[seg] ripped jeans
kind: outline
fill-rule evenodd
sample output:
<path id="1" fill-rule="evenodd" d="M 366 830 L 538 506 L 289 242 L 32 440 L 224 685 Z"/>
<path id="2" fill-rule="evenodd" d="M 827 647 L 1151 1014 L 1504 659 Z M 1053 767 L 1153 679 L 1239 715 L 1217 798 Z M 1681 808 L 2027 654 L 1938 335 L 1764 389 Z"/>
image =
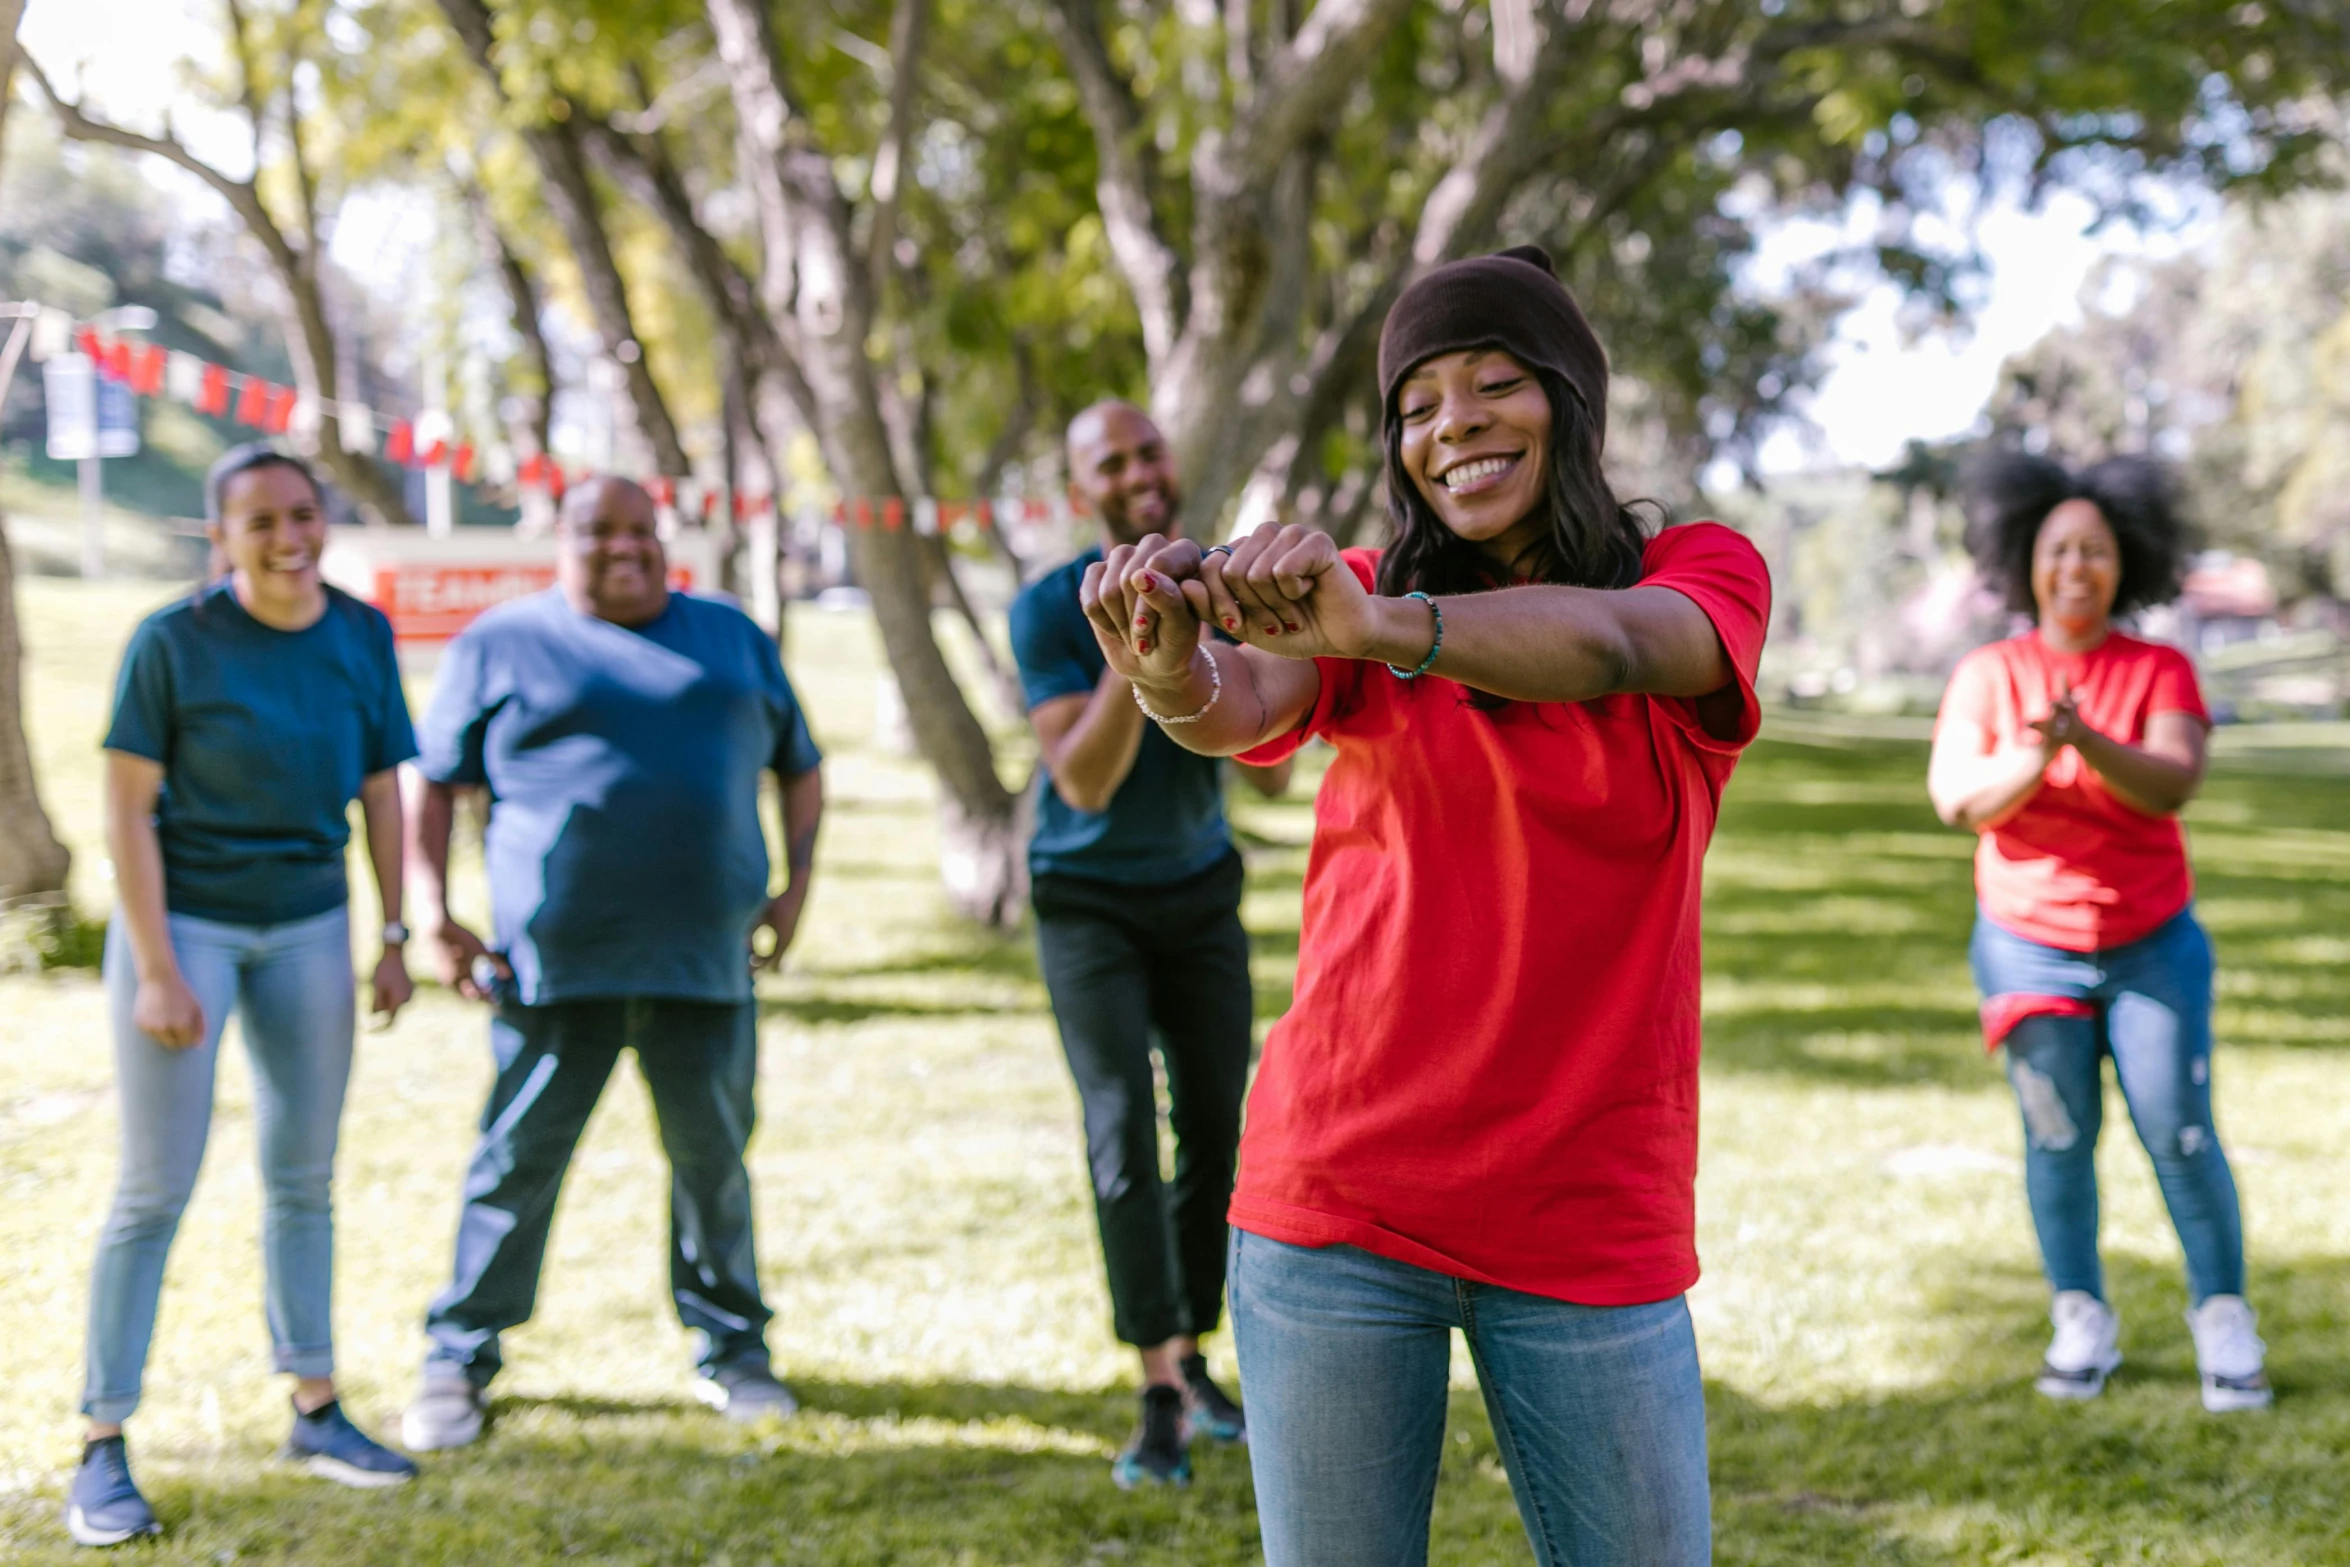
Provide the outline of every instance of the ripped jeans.
<path id="1" fill-rule="evenodd" d="M 1976 981 L 1985 998 L 2021 994 L 2085 1002 L 2093 1016 L 2026 1016 L 2007 1038 L 2008 1073 L 2025 1120 L 2025 1188 L 2052 1290 L 2078 1290 L 2105 1299 L 2098 1245 L 2099 1205 L 2094 1159 L 2103 1113 L 2103 1057 L 2111 1055 L 2129 1114 L 2149 1155 L 2185 1256 L 2191 1301 L 2244 1291 L 2242 1223 L 2237 1190 L 2213 1123 L 2209 1077 L 2214 960 L 2208 938 L 2189 908 L 2138 942 L 2089 954 L 2037 944 L 1980 917 L 1970 951 Z"/>

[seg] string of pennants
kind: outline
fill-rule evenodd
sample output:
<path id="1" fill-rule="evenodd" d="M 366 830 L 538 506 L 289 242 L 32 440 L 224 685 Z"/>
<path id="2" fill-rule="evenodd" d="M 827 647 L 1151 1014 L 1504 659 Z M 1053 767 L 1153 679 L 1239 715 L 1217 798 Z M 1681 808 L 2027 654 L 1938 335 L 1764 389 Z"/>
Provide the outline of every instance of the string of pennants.
<path id="1" fill-rule="evenodd" d="M 90 359 L 98 375 L 146 398 L 168 397 L 211 417 L 231 419 L 264 435 L 321 437 L 330 406 L 297 390 L 176 350 L 99 332 L 92 324 L 76 324 L 65 312 L 44 308 L 36 319 L 28 356 L 37 362 L 74 349 Z M 456 435 L 446 415 L 428 412 L 413 419 L 380 416 L 368 405 L 342 399 L 330 405 L 342 449 L 415 469 L 446 468 L 458 483 L 505 482 L 558 499 L 591 471 L 582 466 L 565 466 L 542 452 L 518 461 L 502 446 L 483 451 Z M 950 501 L 891 497 L 851 497 L 835 504 L 831 520 L 839 526 L 895 532 L 910 525 L 921 535 L 950 531 L 966 521 L 981 531 L 991 530 L 1008 510 L 1031 523 L 1047 519 L 1053 507 L 1042 499 Z M 727 498 L 727 486 L 697 479 L 656 477 L 645 485 L 658 505 L 707 524 Z M 731 494 L 731 511 L 738 523 L 776 511 L 776 495 L 744 489 Z"/>

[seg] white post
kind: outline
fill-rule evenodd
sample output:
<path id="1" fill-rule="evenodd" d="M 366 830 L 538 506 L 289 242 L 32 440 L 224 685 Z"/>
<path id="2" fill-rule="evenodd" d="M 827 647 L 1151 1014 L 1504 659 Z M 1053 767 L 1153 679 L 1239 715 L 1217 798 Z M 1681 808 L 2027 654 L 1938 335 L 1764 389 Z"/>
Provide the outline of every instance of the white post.
<path id="1" fill-rule="evenodd" d="M 99 580 L 104 576 L 105 566 L 102 472 L 102 459 L 94 455 L 80 458 L 78 476 L 82 511 L 80 576 L 87 581 Z"/>

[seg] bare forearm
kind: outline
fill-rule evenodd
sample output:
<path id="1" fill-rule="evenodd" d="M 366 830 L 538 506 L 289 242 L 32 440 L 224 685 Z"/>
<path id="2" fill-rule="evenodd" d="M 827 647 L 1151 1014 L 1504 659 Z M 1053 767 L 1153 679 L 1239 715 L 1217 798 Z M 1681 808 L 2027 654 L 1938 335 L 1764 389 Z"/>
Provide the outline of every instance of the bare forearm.
<path id="1" fill-rule="evenodd" d="M 1133 769 L 1147 721 L 1133 701 L 1126 681 L 1106 671 L 1072 725 L 1045 748 L 1047 768 L 1061 797 L 1078 809 L 1104 810 Z"/>
<path id="2" fill-rule="evenodd" d="M 176 955 L 169 940 L 163 866 L 158 833 L 149 812 L 117 802 L 109 807 L 107 839 L 115 876 L 119 915 L 124 921 L 136 970 L 143 979 L 177 973 Z"/>
<path id="3" fill-rule="evenodd" d="M 786 852 L 786 891 L 804 897 L 811 881 L 823 807 L 821 771 L 812 769 L 785 781 L 781 792 Z"/>
<path id="4" fill-rule="evenodd" d="M 1247 647 L 1203 642 L 1184 672 L 1168 681 L 1134 682 L 1153 712 L 1176 715 L 1206 712 L 1194 722 L 1161 725 L 1163 732 L 1188 750 L 1216 757 L 1236 756 L 1287 732 L 1302 720 L 1318 692 L 1319 673 L 1310 661 L 1285 659 Z"/>
<path id="5" fill-rule="evenodd" d="M 448 920 L 447 873 L 456 797 L 455 787 L 421 779 L 411 793 L 412 810 L 408 814 L 410 868 L 414 876 L 421 922 L 430 928 Z"/>
<path id="6" fill-rule="evenodd" d="M 1686 600 L 1668 590 L 1611 591 L 1555 586 L 1535 586 L 1440 599 L 1443 639 L 1431 672 L 1499 697 L 1525 702 L 1578 702 L 1626 690 L 1696 697 L 1719 689 L 1734 678 L 1709 624 L 1697 624 Z M 1361 655 L 1408 671 L 1422 666 L 1435 644 L 1438 621 L 1430 606 L 1409 598 L 1373 598 L 1372 634 Z"/>
<path id="7" fill-rule="evenodd" d="M 388 770 L 368 778 L 362 785 L 361 802 L 369 859 L 380 899 L 382 920 L 388 925 L 402 920 L 404 881 L 404 816 L 396 772 Z"/>
<path id="8" fill-rule="evenodd" d="M 2171 815 L 2184 808 L 2200 786 L 2201 768 L 2120 742 L 2087 729 L 2072 741 L 2085 763 L 2096 772 L 2111 792 L 2135 808 L 2151 815 Z"/>
<path id="9" fill-rule="evenodd" d="M 1977 832 L 1989 830 L 2013 815 L 2041 788 L 2047 758 L 2037 748 L 2020 748 L 1944 763 L 1937 767 L 1929 787 L 1938 813 L 1947 825 Z"/>

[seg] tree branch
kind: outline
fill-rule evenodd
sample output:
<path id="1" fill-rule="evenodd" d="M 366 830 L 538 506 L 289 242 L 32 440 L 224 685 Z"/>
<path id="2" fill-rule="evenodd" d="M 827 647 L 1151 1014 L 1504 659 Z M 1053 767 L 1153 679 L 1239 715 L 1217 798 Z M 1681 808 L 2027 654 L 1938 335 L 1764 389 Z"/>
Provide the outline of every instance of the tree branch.
<path id="1" fill-rule="evenodd" d="M 1306 138 L 1329 122 L 1341 100 L 1359 81 L 1377 47 L 1410 8 L 1413 0 L 1320 0 L 1293 37 L 1270 58 L 1260 78 L 1262 86 L 1220 142 L 1214 157 L 1226 166 L 1218 185 L 1233 191 L 1252 189 L 1272 179 L 1282 163 Z"/>
<path id="2" fill-rule="evenodd" d="M 1096 198 L 1108 242 L 1136 304 L 1147 354 L 1154 365 L 1172 350 L 1188 315 L 1181 261 L 1161 227 L 1148 165 L 1142 151 L 1146 141 L 1139 104 L 1112 60 L 1099 30 L 1096 0 L 1051 0 L 1044 12 L 1068 66 L 1095 141 L 1097 163 Z"/>
<path id="3" fill-rule="evenodd" d="M 911 135 L 920 53 L 924 39 L 928 0 L 897 0 L 892 17 L 890 48 L 892 67 L 888 124 L 876 153 L 869 187 L 873 206 L 868 242 L 869 289 L 877 300 L 884 295 L 891 269 L 905 158 Z"/>

